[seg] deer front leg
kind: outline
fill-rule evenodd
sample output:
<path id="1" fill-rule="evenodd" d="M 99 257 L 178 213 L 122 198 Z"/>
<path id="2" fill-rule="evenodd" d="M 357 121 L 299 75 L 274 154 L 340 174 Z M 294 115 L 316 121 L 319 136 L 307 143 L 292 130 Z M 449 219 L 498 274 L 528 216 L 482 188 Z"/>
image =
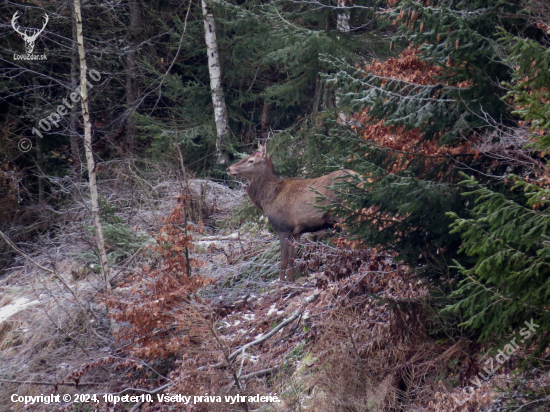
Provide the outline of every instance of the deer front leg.
<path id="1" fill-rule="evenodd" d="M 291 233 L 285 233 L 278 233 L 279 237 L 281 249 L 281 265 L 280 280 L 284 282 L 288 264 L 289 256 L 289 238 L 291 235 Z"/>

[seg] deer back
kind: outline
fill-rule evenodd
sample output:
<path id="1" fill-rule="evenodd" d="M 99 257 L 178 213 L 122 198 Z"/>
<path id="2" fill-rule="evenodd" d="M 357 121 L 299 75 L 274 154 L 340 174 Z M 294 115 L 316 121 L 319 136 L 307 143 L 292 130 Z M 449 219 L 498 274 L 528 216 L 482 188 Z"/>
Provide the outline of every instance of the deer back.
<path id="1" fill-rule="evenodd" d="M 336 194 L 326 186 L 332 186 L 353 171 L 336 171 L 314 179 L 291 178 L 280 182 L 276 194 L 271 202 L 263 202 L 263 210 L 271 224 L 276 231 L 288 231 L 296 233 L 311 232 L 331 227 L 335 222 L 330 214 L 318 208 L 336 200 Z M 319 196 L 326 197 L 325 199 L 318 201 Z"/>

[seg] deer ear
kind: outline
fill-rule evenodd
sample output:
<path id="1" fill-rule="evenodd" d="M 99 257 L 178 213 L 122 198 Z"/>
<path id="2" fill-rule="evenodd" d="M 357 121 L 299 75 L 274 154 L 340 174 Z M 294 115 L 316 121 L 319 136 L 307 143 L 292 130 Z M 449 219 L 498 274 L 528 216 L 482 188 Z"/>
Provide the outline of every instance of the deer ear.
<path id="1" fill-rule="evenodd" d="M 258 150 L 261 155 L 263 158 L 267 157 L 267 145 L 265 144 L 259 143 L 258 146 Z"/>

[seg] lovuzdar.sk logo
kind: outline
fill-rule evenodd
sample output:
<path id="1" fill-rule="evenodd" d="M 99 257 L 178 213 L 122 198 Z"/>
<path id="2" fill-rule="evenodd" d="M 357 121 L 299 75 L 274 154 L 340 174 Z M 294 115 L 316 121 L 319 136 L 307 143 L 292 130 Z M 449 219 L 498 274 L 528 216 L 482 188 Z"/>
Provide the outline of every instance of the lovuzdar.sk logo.
<path id="1" fill-rule="evenodd" d="M 44 30 L 49 20 L 49 16 L 45 13 L 43 17 L 43 25 L 41 29 L 35 28 L 23 28 L 18 24 L 17 20 L 19 17 L 19 11 L 16 11 L 12 18 L 11 23 L 13 28 L 23 39 L 25 43 L 26 54 L 20 55 L 14 53 L 14 60 L 46 60 L 47 58 L 45 54 L 41 55 L 37 55 L 33 54 L 35 43 L 39 36 Z"/>

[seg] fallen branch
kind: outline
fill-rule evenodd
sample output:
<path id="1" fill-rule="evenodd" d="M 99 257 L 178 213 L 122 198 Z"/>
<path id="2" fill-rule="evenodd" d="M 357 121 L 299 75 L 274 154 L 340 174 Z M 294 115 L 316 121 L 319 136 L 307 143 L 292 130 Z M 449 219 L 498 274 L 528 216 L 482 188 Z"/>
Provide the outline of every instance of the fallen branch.
<path id="1" fill-rule="evenodd" d="M 212 237 L 198 238 L 197 237 L 196 242 L 207 242 L 226 241 L 232 241 L 239 240 L 239 237 L 225 236 L 227 237 Z"/>
<path id="2" fill-rule="evenodd" d="M 239 379 L 242 380 L 248 379 L 265 375 L 270 374 L 280 369 L 278 365 L 277 366 L 254 372 L 248 374 L 240 377 Z"/>
<path id="3" fill-rule="evenodd" d="M 320 295 L 320 290 L 315 290 L 313 294 L 305 299 L 305 305 L 302 305 L 293 315 L 286 319 L 265 335 L 247 344 L 236 350 L 230 355 L 226 358 L 229 362 L 236 357 L 240 353 L 253 346 L 263 342 L 271 337 L 287 325 L 291 323 L 299 317 L 304 311 L 306 306 L 311 303 L 315 301 Z M 225 366 L 225 362 L 221 362 L 210 366 L 217 368 Z"/>
<path id="4" fill-rule="evenodd" d="M 51 386 L 79 386 L 77 387 L 86 386 L 103 386 L 107 383 L 92 382 L 88 383 L 80 383 L 76 384 L 75 382 L 69 382 L 65 383 L 61 382 L 55 382 L 33 381 L 18 381 L 14 380 L 0 379 L 0 382 L 20 384 L 40 385 Z"/>
<path id="5" fill-rule="evenodd" d="M 11 247 L 18 253 L 33 263 L 39 268 L 52 274 L 57 277 L 59 277 L 57 273 L 52 270 L 41 265 L 33 259 L 27 254 L 19 248 L 0 230 L 0 235 L 8 244 Z M 60 279 L 65 286 L 68 287 L 68 286 L 64 281 L 63 279 Z"/>
<path id="6" fill-rule="evenodd" d="M 47 272 L 52 274 L 65 287 L 74 298 L 77 305 L 82 309 L 84 314 L 90 323 L 89 313 L 93 316 L 100 325 L 100 321 L 91 310 L 86 309 L 74 291 L 67 283 L 60 274 L 55 271 L 50 269 L 43 266 L 33 259 L 26 253 L 19 248 L 0 230 L 0 235 L 8 244 L 12 248 L 17 252 L 29 260 L 39 268 Z M 89 328 L 99 339 L 106 340 L 96 332 L 94 328 Z"/>
<path id="7" fill-rule="evenodd" d="M 305 304 L 296 311 L 293 315 L 286 319 L 265 335 L 247 344 L 233 352 L 227 359 L 231 360 L 237 356 L 239 352 L 244 351 L 250 347 L 258 344 L 266 340 L 275 334 L 287 325 L 291 323 L 301 315 L 307 305 L 313 302 L 320 296 L 320 290 L 315 290 L 313 294 L 305 299 Z"/>
<path id="8" fill-rule="evenodd" d="M 149 391 L 140 389 L 128 388 L 121 392 L 119 393 L 121 393 L 128 390 L 140 391 L 144 393 L 153 395 L 166 389 L 170 387 L 170 386 L 174 383 L 170 382 L 158 388 Z M 130 410 L 130 412 L 135 412 L 142 406 L 144 402 L 139 401 L 141 402 L 136 403 Z"/>
<path id="9" fill-rule="evenodd" d="M 144 248 L 145 247 L 141 247 L 131 256 L 121 268 L 117 274 L 110 279 L 111 286 L 112 285 L 113 285 L 123 273 L 124 271 L 127 267 L 138 255 Z"/>
<path id="10" fill-rule="evenodd" d="M 243 389 L 241 386 L 239 378 L 228 357 L 227 356 L 223 343 L 220 340 L 217 334 L 215 329 L 213 328 L 211 323 L 207 323 L 208 327 L 222 350 L 222 353 L 226 360 L 226 364 L 229 368 L 234 379 L 234 382 L 238 389 L 239 393 L 243 393 Z M 242 404 L 245 412 L 249 412 L 249 407 L 246 398 Z M 241 366 L 241 372 L 242 370 L 242 364 Z M 244 353 L 244 346 L 243 351 Z"/>

